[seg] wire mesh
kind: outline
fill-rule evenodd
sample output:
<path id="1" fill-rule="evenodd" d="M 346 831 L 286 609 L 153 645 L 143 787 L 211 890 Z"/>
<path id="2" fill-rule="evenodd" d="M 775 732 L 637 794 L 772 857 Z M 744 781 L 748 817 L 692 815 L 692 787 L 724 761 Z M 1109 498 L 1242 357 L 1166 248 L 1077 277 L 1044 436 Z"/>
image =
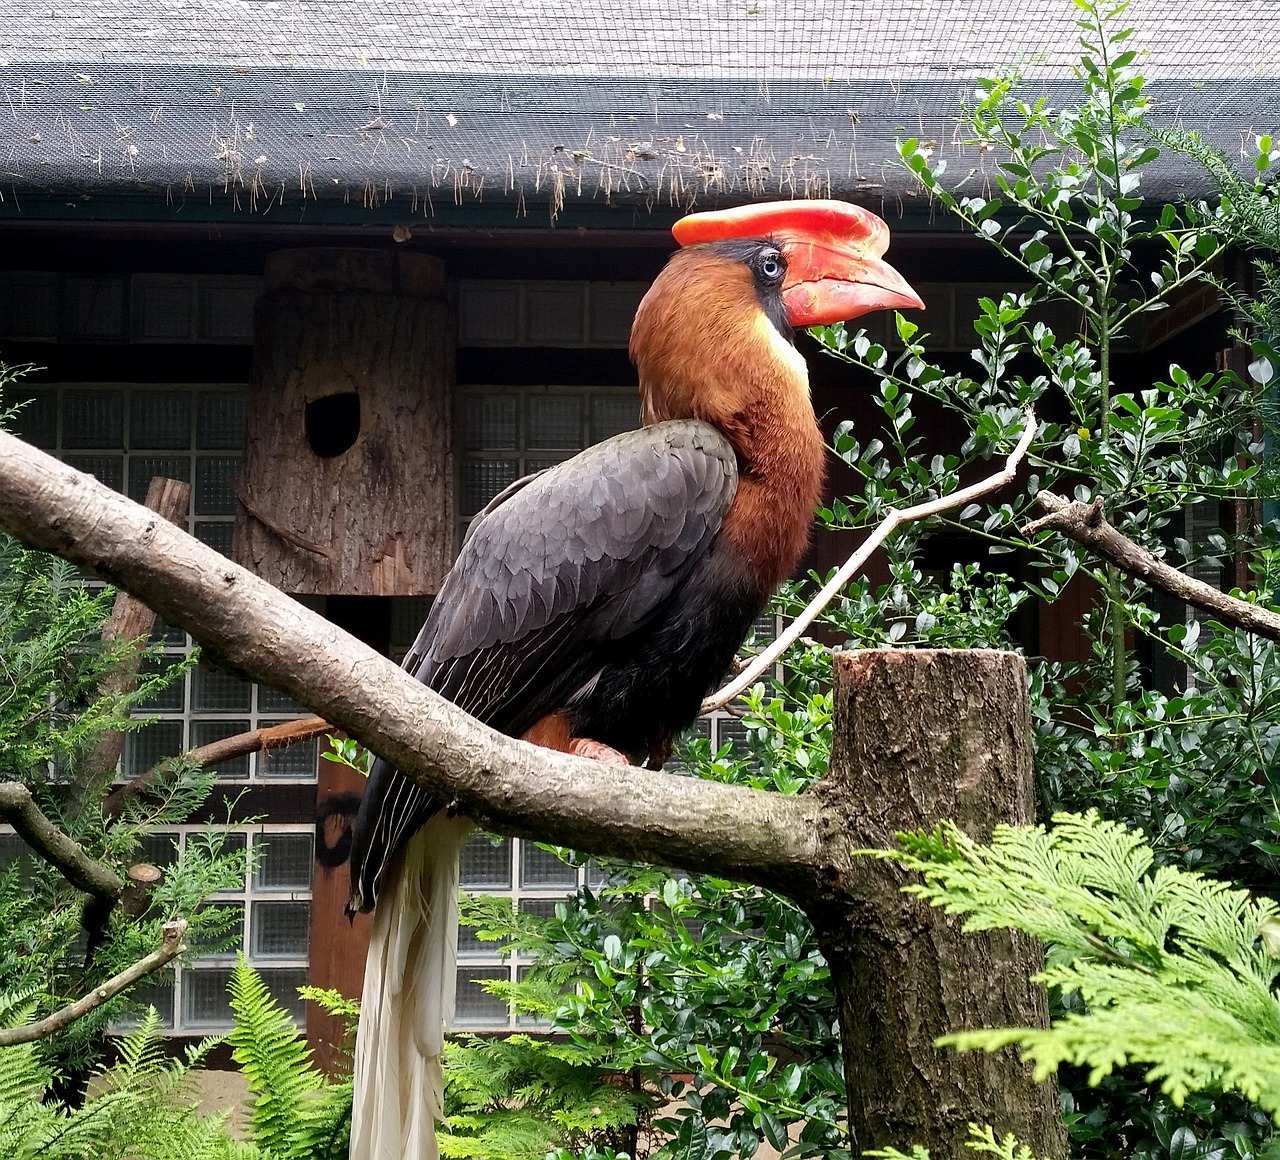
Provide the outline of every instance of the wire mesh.
<path id="1" fill-rule="evenodd" d="M 652 209 L 758 196 L 831 195 L 891 204 L 911 187 L 907 176 L 885 164 L 900 136 L 935 139 L 964 156 L 953 126 L 956 109 L 981 74 L 1018 70 L 1051 99 L 1065 96 L 1079 52 L 1076 8 L 1065 0 L 929 0 L 906 6 L 884 0 L 747 1 L 731 6 L 709 0 L 640 0 L 624 6 L 593 0 L 553 0 L 535 5 L 379 0 L 364 5 L 282 3 L 266 19 L 246 20 L 244 5 L 221 0 L 195 5 L 117 0 L 60 10 L 57 21 L 30 0 L 0 7 L 0 80 L 11 115 L 0 128 L 8 181 L 16 185 L 227 195 L 239 210 L 322 197 L 373 208 L 400 196 L 411 213 L 432 215 L 471 201 L 546 202 L 555 213 L 572 203 L 640 203 Z M 1125 11 L 1159 117 L 1195 126 L 1230 154 L 1280 120 L 1280 4 L 1209 0 L 1195 6 L 1146 0 Z M 67 307 L 86 325 L 109 326 L 115 301 L 68 298 Z M 1171 190 L 1195 192 L 1173 166 L 1163 176 Z"/>

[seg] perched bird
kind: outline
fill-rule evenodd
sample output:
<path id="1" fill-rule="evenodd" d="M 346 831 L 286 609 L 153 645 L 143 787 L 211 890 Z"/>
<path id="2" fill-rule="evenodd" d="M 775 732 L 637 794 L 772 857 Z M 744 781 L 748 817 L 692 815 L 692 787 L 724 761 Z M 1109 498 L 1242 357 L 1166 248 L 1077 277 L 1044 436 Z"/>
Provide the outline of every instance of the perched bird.
<path id="1" fill-rule="evenodd" d="M 674 737 L 689 726 L 777 585 L 791 574 L 807 544 L 824 477 L 824 446 L 810 401 L 806 363 L 793 345 L 794 328 L 848 319 L 871 310 L 923 306 L 903 278 L 880 258 L 889 243 L 885 222 L 859 207 L 830 200 L 762 204 L 687 216 L 672 231 L 680 244 L 636 310 L 629 352 L 638 371 L 643 427 L 593 446 L 574 458 L 510 486 L 475 519 L 404 666 L 420 680 L 491 727 L 549 748 L 612 761 L 661 763 Z M 454 999 L 459 851 L 472 824 L 446 813 L 437 799 L 379 759 L 373 766 L 355 826 L 350 911 L 376 908 L 357 1043 L 351 1160 L 436 1160 L 434 1122 L 441 1114 L 440 1051 Z"/>

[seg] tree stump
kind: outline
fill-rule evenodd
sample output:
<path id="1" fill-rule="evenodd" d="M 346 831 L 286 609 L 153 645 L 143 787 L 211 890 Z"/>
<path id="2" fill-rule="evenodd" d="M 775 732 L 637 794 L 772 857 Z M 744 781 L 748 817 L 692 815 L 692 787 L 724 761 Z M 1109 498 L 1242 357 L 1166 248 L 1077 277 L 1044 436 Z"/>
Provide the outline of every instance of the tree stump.
<path id="1" fill-rule="evenodd" d="M 1066 1156 L 1066 1140 L 1054 1084 L 1033 1084 L 1030 1070 L 1011 1049 L 994 1055 L 937 1049 L 934 1041 L 948 1032 L 984 1026 L 1048 1026 L 1046 993 L 1029 979 L 1043 967 L 1039 946 L 1015 931 L 962 934 L 961 922 L 900 891 L 910 876 L 894 863 L 852 856 L 848 834 L 867 848 L 892 848 L 895 834 L 951 819 L 973 838 L 987 841 L 997 823 L 1028 824 L 1033 820 L 1031 721 L 1024 662 L 1016 654 L 993 651 L 878 650 L 837 654 L 835 666 L 835 731 L 830 776 L 813 791 L 824 799 L 826 864 L 805 903 L 832 971 L 838 996 L 854 1155 L 871 1147 L 927 1145 L 936 1159 L 962 1156 L 970 1122 L 990 1123 L 999 1135 L 1011 1131 L 1038 1156 Z"/>
<path id="2" fill-rule="evenodd" d="M 419 595 L 434 593 L 452 561 L 454 530 L 452 416 L 455 340 L 440 261 L 426 256 L 342 249 L 284 251 L 270 256 L 266 267 L 268 287 L 255 313 L 253 362 L 232 558 L 283 590 L 294 594 Z"/>

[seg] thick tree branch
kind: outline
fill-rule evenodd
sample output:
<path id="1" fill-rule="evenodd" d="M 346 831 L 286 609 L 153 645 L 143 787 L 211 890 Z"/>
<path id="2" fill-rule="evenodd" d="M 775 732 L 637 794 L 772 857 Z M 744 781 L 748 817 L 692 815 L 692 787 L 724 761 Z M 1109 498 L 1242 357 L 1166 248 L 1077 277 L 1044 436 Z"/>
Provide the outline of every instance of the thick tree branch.
<path id="1" fill-rule="evenodd" d="M 149 974 L 162 968 L 187 949 L 182 940 L 187 928 L 186 921 L 178 920 L 164 925 L 162 944 L 158 949 L 104 982 L 87 995 L 38 1021 L 13 1028 L 0 1028 L 0 1048 L 32 1042 L 49 1037 L 87 1015 Z"/>
<path id="2" fill-rule="evenodd" d="M 806 607 L 773 642 L 735 675 L 733 679 L 703 702 L 701 712 L 706 714 L 722 708 L 759 680 L 803 633 L 827 605 L 863 567 L 890 534 L 904 524 L 923 520 L 964 505 L 990 494 L 1011 483 L 1038 430 L 1038 424 L 1033 409 L 1025 410 L 1025 424 L 1022 436 L 1000 471 L 952 493 L 903 509 L 890 509 L 885 518 Z"/>
<path id="3" fill-rule="evenodd" d="M 241 733 L 188 750 L 175 760 L 186 762 L 197 768 L 203 768 L 253 753 L 282 748 L 333 731 L 333 726 L 317 716 Z M 109 818 L 118 816 L 127 800 L 148 790 L 168 762 L 162 762 L 113 790 L 103 803 L 103 814 Z"/>
<path id="4" fill-rule="evenodd" d="M 1280 642 L 1280 615 L 1262 606 L 1236 598 L 1167 564 L 1120 533 L 1103 516 L 1100 501 L 1089 504 L 1078 501 L 1069 502 L 1051 492 L 1041 491 L 1037 498 L 1047 515 L 1026 525 L 1024 533 L 1030 535 L 1043 530 L 1052 530 L 1084 546 L 1097 555 L 1164 592 L 1220 618 L 1223 622 Z"/>
<path id="5" fill-rule="evenodd" d="M 35 852 L 60 871 L 70 884 L 90 895 L 96 901 L 108 907 L 114 906 L 127 885 L 113 870 L 91 859 L 76 842 L 53 823 L 37 806 L 29 790 L 22 783 L 0 783 L 0 815 Z"/>
<path id="6" fill-rule="evenodd" d="M 554 753 L 506 737 L 476 722 L 356 639 L 135 503 L 11 436 L 0 434 L 0 526 L 34 547 L 60 554 L 134 594 L 242 670 L 287 693 L 383 756 L 459 811 L 499 832 L 556 842 L 591 854 L 677 865 L 794 892 L 804 869 L 816 862 L 828 828 L 821 824 L 821 803 L 807 797 L 788 797 Z"/>

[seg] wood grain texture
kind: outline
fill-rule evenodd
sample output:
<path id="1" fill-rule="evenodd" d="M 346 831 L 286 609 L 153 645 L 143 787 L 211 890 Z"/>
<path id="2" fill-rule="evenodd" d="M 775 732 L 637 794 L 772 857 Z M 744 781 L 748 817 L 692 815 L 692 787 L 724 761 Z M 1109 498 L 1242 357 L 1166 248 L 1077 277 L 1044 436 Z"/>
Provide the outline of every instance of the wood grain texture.
<path id="1" fill-rule="evenodd" d="M 268 287 L 255 313 L 253 363 L 232 558 L 283 590 L 297 594 L 418 595 L 434 593 L 452 560 L 454 531 L 452 411 L 455 339 L 439 261 L 419 255 L 342 250 L 305 250 L 273 255 L 267 266 Z M 351 446 L 337 454 L 319 455 L 308 433 L 308 407 L 336 396 L 354 396 L 359 414 L 313 421 L 312 433 L 338 440 L 354 436 Z"/>
<path id="2" fill-rule="evenodd" d="M 895 864 L 851 856 L 854 835 L 864 848 L 892 848 L 895 834 L 952 819 L 974 838 L 986 840 L 997 823 L 1026 824 L 1033 821 L 1031 723 L 1024 662 L 1016 654 L 984 650 L 890 650 L 837 653 L 835 673 L 835 732 L 830 776 L 818 789 L 827 811 L 830 857 L 806 906 L 836 981 L 855 1156 L 861 1149 L 926 1142 L 936 1155 L 964 1156 L 969 1122 L 991 1123 L 999 1136 L 1011 1131 L 1038 1156 L 1065 1157 L 1066 1143 L 1054 1084 L 1035 1085 L 1014 1052 L 961 1054 L 932 1046 L 946 1032 L 981 1026 L 1047 1026 L 1045 989 L 1029 980 L 1043 965 L 1039 947 L 1015 931 L 962 934 L 959 921 L 900 891 L 909 876 Z"/>

